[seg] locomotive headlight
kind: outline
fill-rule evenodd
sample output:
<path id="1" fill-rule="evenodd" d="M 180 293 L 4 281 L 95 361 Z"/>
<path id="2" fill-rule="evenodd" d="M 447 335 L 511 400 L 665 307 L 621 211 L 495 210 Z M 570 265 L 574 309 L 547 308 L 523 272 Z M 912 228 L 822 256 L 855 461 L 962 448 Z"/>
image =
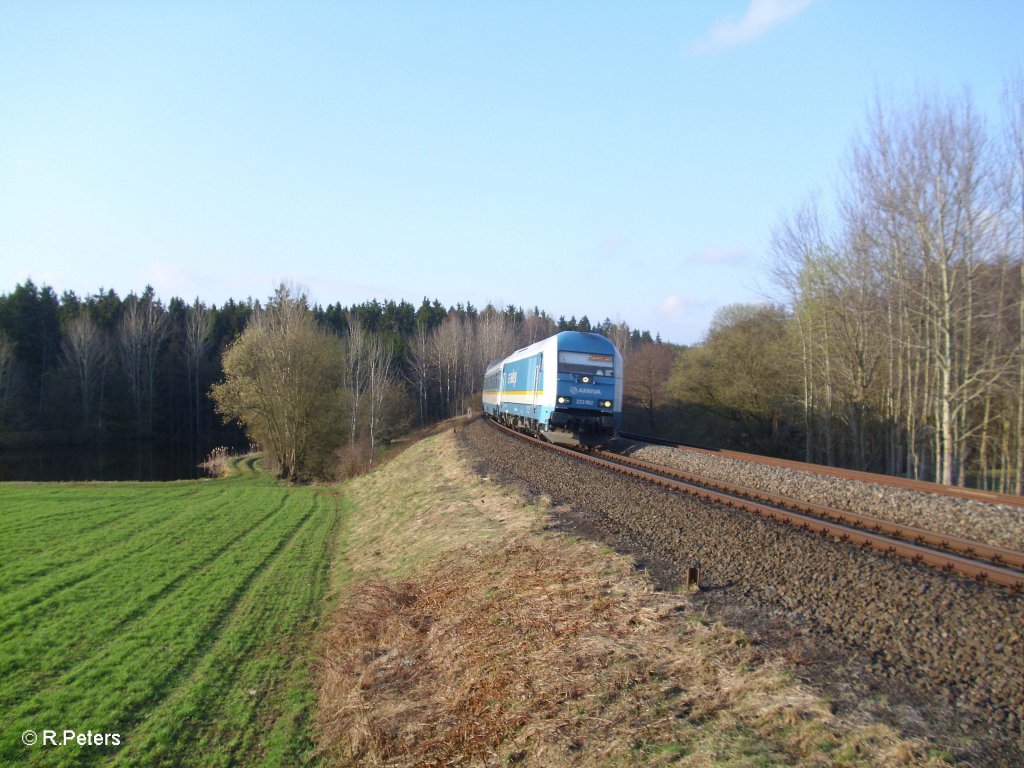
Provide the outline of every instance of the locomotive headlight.
<path id="1" fill-rule="evenodd" d="M 556 402 L 561 405 L 565 405 L 571 403 L 571 398 L 564 396 L 558 396 Z"/>
<path id="2" fill-rule="evenodd" d="M 582 375 L 580 379 L 580 383 L 587 384 L 591 383 L 591 377 L 586 375 Z"/>
<path id="3" fill-rule="evenodd" d="M 603 400 L 605 401 L 600 401 L 600 406 L 604 408 L 612 408 L 612 401 L 608 400 Z"/>

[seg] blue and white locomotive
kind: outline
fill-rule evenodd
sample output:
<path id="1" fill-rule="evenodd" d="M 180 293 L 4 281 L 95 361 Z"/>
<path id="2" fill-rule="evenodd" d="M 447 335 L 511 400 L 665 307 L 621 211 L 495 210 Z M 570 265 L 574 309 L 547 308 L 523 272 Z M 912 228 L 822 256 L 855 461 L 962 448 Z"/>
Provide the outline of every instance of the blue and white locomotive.
<path id="1" fill-rule="evenodd" d="M 528 432 L 553 442 L 587 446 L 599 444 L 612 438 L 618 430 L 622 407 L 622 356 L 611 341 L 600 334 L 566 331 L 533 344 L 489 365 L 484 374 L 483 406 L 487 415 L 508 426 Z"/>

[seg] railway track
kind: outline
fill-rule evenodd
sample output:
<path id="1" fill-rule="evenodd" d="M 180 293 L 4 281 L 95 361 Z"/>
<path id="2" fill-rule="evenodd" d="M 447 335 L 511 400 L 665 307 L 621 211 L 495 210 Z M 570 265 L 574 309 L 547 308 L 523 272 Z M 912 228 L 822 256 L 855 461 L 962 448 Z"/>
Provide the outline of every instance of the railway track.
<path id="1" fill-rule="evenodd" d="M 949 497 L 1024 508 L 1024 496 L 946 485 L 932 482 L 816 464 L 801 461 L 764 456 L 723 449 L 712 449 L 631 433 L 619 433 L 620 438 L 674 448 L 681 450 L 750 462 L 850 480 L 855 480 Z"/>
<path id="2" fill-rule="evenodd" d="M 715 480 L 710 480 L 685 472 L 602 451 L 587 454 L 542 441 L 491 422 L 493 426 L 520 439 L 604 468 L 730 507 L 742 509 L 800 529 L 819 533 L 849 543 L 964 576 L 979 582 L 998 585 L 1019 593 L 1024 591 L 1024 553 L 807 502 Z"/>
<path id="3" fill-rule="evenodd" d="M 898 707 L 897 721 L 920 723 L 937 745 L 972 765 L 1024 765 L 1024 664 L 1024 593 L 986 581 L 982 583 L 843 542 L 822 534 L 808 535 L 765 518 L 729 514 L 720 506 L 674 490 L 669 483 L 684 481 L 669 477 L 643 483 L 624 473 L 645 469 L 581 462 L 577 451 L 542 452 L 536 444 L 515 449 L 510 436 L 479 422 L 460 431 L 460 440 L 483 475 L 516 488 L 529 497 L 551 499 L 551 528 L 596 541 L 632 556 L 658 587 L 674 590 L 688 581 L 691 568 L 698 568 L 703 588 L 693 595 L 695 610 L 749 632 L 754 641 L 775 648 L 795 662 L 801 676 L 822 688 L 836 702 L 837 712 L 860 712 L 877 704 L 884 719 Z M 800 482 L 777 483 L 771 473 L 738 465 L 729 480 L 798 497 L 803 493 Z M 817 503 L 857 510 L 856 500 L 839 481 L 834 495 L 827 491 L 832 482 L 818 480 L 810 485 Z M 944 532 L 940 517 L 927 516 L 930 508 L 950 505 L 948 500 L 926 498 L 915 501 L 914 514 L 894 519 Z M 672 461 L 671 451 L 642 457 L 664 464 Z M 686 471 L 704 473 L 695 467 L 679 466 Z"/>

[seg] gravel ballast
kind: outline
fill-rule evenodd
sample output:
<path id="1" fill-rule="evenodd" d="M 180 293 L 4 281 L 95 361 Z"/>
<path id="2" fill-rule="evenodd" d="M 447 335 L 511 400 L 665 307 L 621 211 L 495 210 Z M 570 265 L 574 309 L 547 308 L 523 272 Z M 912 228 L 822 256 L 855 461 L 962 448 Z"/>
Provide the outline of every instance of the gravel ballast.
<path id="1" fill-rule="evenodd" d="M 710 613 L 744 622 L 756 642 L 781 643 L 784 635 L 796 663 L 804 663 L 810 680 L 828 686 L 838 700 L 890 697 L 890 713 L 906 731 L 917 729 L 977 765 L 1024 764 L 1024 637 L 1024 597 L 767 521 L 754 515 L 693 499 L 546 451 L 500 433 L 485 421 L 475 421 L 459 432 L 464 446 L 476 457 L 481 472 L 515 484 L 528 493 L 549 496 L 555 504 L 553 525 L 597 538 L 634 555 L 663 588 L 681 584 L 690 565 L 701 569 L 701 597 Z M 793 649 L 802 644 L 807 658 Z"/>
<path id="2" fill-rule="evenodd" d="M 937 495 L 858 480 L 849 480 L 805 471 L 750 462 L 703 452 L 630 441 L 619 441 L 618 452 L 644 461 L 690 472 L 699 475 L 834 508 L 1019 551 L 1024 551 L 1024 508 Z"/>

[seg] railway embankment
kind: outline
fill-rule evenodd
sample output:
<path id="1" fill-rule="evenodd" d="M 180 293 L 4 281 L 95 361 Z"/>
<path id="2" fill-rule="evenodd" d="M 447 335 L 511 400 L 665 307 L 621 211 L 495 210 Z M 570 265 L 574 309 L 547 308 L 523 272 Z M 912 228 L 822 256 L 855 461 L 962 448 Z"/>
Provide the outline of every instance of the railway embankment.
<path id="1" fill-rule="evenodd" d="M 515 483 L 526 493 L 553 499 L 557 527 L 597 539 L 638 558 L 658 585 L 669 590 L 683 583 L 688 567 L 700 568 L 702 589 L 694 599 L 708 615 L 744 627 L 753 641 L 791 658 L 803 679 L 834 700 L 838 713 L 872 713 L 904 731 L 943 742 L 959 757 L 976 765 L 1014 765 L 1024 759 L 1021 726 L 1024 709 L 1024 597 L 854 547 L 741 512 L 680 495 L 523 444 L 479 423 L 462 435 L 469 449 L 477 456 L 482 471 Z"/>
<path id="2" fill-rule="evenodd" d="M 323 634 L 318 714 L 321 756 L 330 765 L 455 764 L 555 766 L 754 764 L 768 766 L 815 765 L 946 765 L 948 755 L 937 742 L 907 736 L 871 717 L 837 715 L 831 701 L 795 680 L 790 661 L 729 623 L 712 618 L 693 594 L 654 589 L 649 573 L 609 547 L 558 530 L 566 512 L 543 493 L 526 496 L 496 480 L 506 474 L 476 469 L 497 464 L 480 446 L 488 427 L 477 422 L 417 442 L 388 464 L 343 486 L 348 513 L 334 570 L 334 604 Z"/>

